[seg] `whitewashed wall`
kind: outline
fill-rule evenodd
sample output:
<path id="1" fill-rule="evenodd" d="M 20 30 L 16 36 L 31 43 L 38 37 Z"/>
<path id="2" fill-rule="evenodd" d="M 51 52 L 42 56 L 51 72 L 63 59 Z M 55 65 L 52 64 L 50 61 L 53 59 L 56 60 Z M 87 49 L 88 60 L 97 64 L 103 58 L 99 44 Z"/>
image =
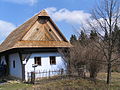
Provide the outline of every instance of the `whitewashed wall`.
<path id="1" fill-rule="evenodd" d="M 54 70 L 58 70 L 63 68 L 63 69 L 67 68 L 64 66 L 66 66 L 64 61 L 62 57 L 61 57 L 59 53 L 35 53 L 31 54 L 31 55 L 29 59 L 27 63 L 26 61 L 25 70 L 25 77 L 27 81 L 27 72 L 29 72 L 34 71 L 34 67 L 33 69 L 32 64 L 34 64 L 34 57 L 41 57 L 41 66 L 37 66 L 35 69 L 36 72 L 41 71 L 47 71 L 52 70 L 50 71 Z M 56 56 L 56 65 L 50 65 L 50 58 L 49 57 L 51 56 Z"/>
<path id="2" fill-rule="evenodd" d="M 10 75 L 18 78 L 22 79 L 22 67 L 19 55 L 20 54 L 17 53 L 9 55 L 9 59 L 10 63 L 9 62 L 10 70 Z M 13 68 L 13 62 L 15 59 L 15 68 Z"/>

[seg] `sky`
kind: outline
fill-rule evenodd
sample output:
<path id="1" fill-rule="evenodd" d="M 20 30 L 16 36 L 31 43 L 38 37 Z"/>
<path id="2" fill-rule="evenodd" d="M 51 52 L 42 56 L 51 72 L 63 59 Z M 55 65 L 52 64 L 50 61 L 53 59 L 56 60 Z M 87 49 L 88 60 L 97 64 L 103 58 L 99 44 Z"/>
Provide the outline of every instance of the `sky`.
<path id="1" fill-rule="evenodd" d="M 71 34 L 76 34 L 78 29 L 79 29 L 81 24 L 85 24 L 85 21 L 90 18 L 91 14 L 90 15 L 91 9 L 93 9 L 94 8 L 97 2 L 96 0 L 0 0 L 0 43 L 3 42 L 8 35 L 16 28 L 22 24 L 33 16 L 37 13 L 44 9 L 47 11 L 53 20 L 57 25 L 61 31 L 66 37 L 69 41 Z"/>

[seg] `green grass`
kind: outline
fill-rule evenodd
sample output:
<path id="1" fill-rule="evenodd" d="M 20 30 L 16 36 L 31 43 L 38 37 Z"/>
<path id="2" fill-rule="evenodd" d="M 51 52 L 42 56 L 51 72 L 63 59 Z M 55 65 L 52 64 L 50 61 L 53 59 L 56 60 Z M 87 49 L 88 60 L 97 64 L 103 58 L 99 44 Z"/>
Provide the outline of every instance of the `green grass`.
<path id="1" fill-rule="evenodd" d="M 33 86 L 29 84 L 19 83 L 6 83 L 8 84 L 0 85 L 0 90 L 18 90 L 30 87 L 31 87 Z"/>

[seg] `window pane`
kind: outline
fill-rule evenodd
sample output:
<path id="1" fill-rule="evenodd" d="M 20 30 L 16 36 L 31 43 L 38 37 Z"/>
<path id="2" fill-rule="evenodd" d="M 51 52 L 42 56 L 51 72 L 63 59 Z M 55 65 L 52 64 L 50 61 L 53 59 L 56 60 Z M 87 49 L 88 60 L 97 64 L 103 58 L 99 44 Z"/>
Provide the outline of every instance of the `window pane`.
<path id="1" fill-rule="evenodd" d="M 34 60 L 35 64 L 41 65 L 41 57 L 34 57 Z"/>
<path id="2" fill-rule="evenodd" d="M 50 56 L 50 64 L 53 65 L 54 64 L 55 66 L 56 62 L 56 57 L 54 56 Z"/>

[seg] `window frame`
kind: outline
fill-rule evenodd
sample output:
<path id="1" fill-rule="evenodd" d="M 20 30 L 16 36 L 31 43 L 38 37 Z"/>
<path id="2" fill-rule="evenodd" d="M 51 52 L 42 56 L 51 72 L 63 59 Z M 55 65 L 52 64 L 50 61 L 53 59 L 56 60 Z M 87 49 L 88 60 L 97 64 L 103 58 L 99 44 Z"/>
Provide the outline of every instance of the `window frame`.
<path id="1" fill-rule="evenodd" d="M 49 56 L 50 60 L 50 65 L 56 65 L 56 56 Z"/>
<path id="2" fill-rule="evenodd" d="M 42 65 L 41 57 L 34 57 L 34 64 L 36 64 L 40 66 Z"/>

